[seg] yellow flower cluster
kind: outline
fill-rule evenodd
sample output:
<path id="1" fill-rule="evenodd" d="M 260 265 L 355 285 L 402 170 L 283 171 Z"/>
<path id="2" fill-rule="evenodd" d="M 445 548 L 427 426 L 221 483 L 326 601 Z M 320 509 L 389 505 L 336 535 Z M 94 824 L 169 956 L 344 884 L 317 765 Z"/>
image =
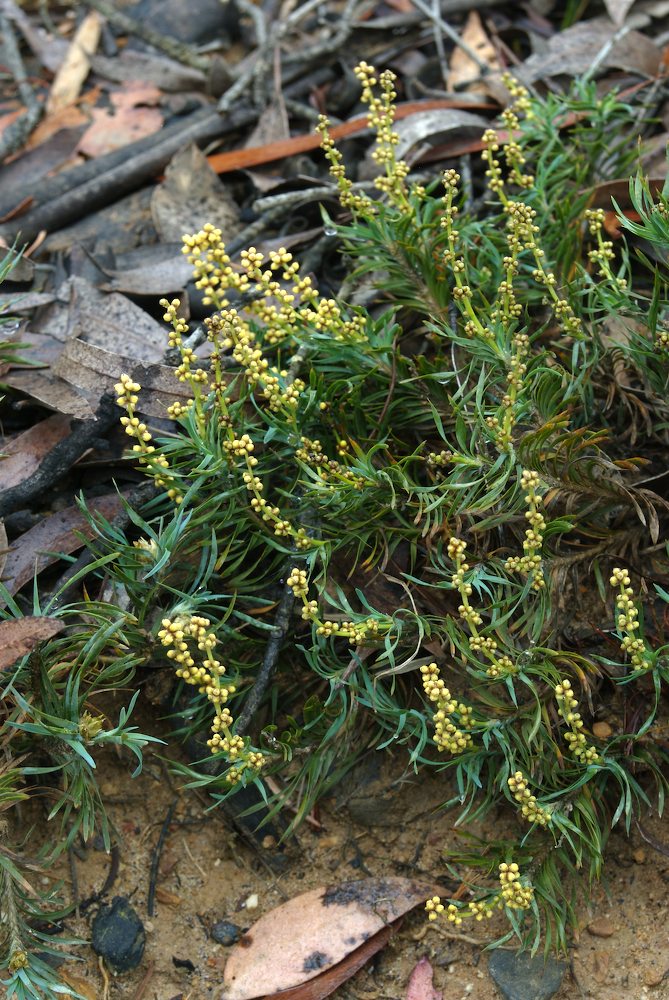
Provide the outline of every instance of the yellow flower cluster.
<path id="1" fill-rule="evenodd" d="M 523 113 L 526 117 L 530 108 L 529 93 L 525 88 L 509 74 L 505 73 L 501 79 L 514 99 L 513 103 L 503 111 L 501 117 L 508 131 L 508 136 L 505 143 L 504 151 L 505 159 L 510 171 L 513 182 L 522 188 L 527 189 L 534 187 L 534 175 L 523 173 L 523 168 L 526 161 L 516 137 L 520 124 L 519 115 Z"/>
<path id="2" fill-rule="evenodd" d="M 541 826 L 546 826 L 551 820 L 551 812 L 538 804 L 536 797 L 531 792 L 527 781 L 521 771 L 516 771 L 507 781 L 510 790 L 515 800 L 520 804 L 522 814 L 529 823 L 536 823 Z"/>
<path id="3" fill-rule="evenodd" d="M 601 762 L 601 758 L 596 748 L 587 744 L 587 740 L 583 731 L 584 724 L 580 714 L 577 710 L 578 702 L 574 696 L 570 681 L 564 678 L 555 688 L 555 693 L 558 705 L 558 713 L 571 729 L 565 735 L 565 739 L 575 758 L 585 764 L 593 764 Z"/>
<path id="4" fill-rule="evenodd" d="M 500 136 L 493 129 L 488 129 L 483 134 L 484 149 L 482 155 L 487 166 L 486 173 L 489 189 L 499 196 L 506 217 L 506 235 L 510 256 L 504 260 L 507 271 L 506 284 L 501 299 L 502 309 L 497 311 L 496 318 L 500 321 L 505 315 L 505 322 L 509 324 L 521 314 L 510 289 L 516 269 L 515 261 L 521 252 L 529 251 L 534 259 L 533 278 L 546 289 L 547 301 L 551 303 L 556 317 L 567 335 L 577 337 L 582 336 L 582 327 L 571 306 L 557 295 L 555 274 L 546 270 L 543 262 L 544 252 L 536 243 L 538 228 L 535 223 L 536 212 L 524 203 L 510 199 L 506 193 L 500 162 L 495 154 L 500 150 Z M 523 160 L 520 148 L 512 135 L 518 126 L 518 112 L 525 113 L 528 105 L 527 95 L 523 88 L 507 77 L 506 84 L 517 97 L 515 104 L 502 115 L 510 128 L 509 140 L 503 143 L 505 157 L 510 168 L 511 180 L 522 188 L 533 187 L 533 177 L 522 173 Z"/>
<path id="5" fill-rule="evenodd" d="M 425 695 L 437 706 L 433 718 L 435 733 L 433 740 L 440 752 L 447 751 L 453 754 L 458 754 L 467 750 L 472 744 L 472 738 L 469 729 L 473 727 L 472 708 L 453 699 L 449 690 L 439 675 L 439 670 L 436 663 L 420 666 Z M 459 720 L 459 726 L 452 721 L 451 715 L 456 715 Z"/>
<path id="6" fill-rule="evenodd" d="M 207 744 L 213 754 L 224 753 L 235 766 L 227 771 L 226 777 L 229 783 L 235 784 L 246 770 L 255 773 L 266 763 L 263 755 L 249 749 L 246 740 L 230 731 L 234 720 L 225 704 L 236 689 L 234 685 L 222 681 L 227 669 L 216 657 L 215 652 L 218 641 L 214 632 L 210 631 L 211 621 L 207 618 L 197 615 L 181 613 L 174 617 L 163 619 L 158 635 L 161 644 L 167 651 L 167 657 L 176 663 L 176 675 L 186 683 L 195 686 L 213 705 L 216 713 L 212 725 L 212 735 Z M 200 654 L 197 664 L 192 652 L 194 646 Z"/>
<path id="7" fill-rule="evenodd" d="M 316 129 L 321 137 L 320 145 L 325 157 L 330 164 L 329 173 L 336 183 L 339 190 L 339 199 L 342 207 L 357 215 L 371 215 L 374 211 L 373 202 L 366 195 L 354 193 L 352 183 L 346 175 L 342 154 L 336 146 L 330 134 L 330 122 L 326 115 L 320 115 Z"/>
<path id="8" fill-rule="evenodd" d="M 435 895 L 426 901 L 425 907 L 430 921 L 435 921 L 444 913 L 449 922 L 457 926 L 462 924 L 463 918 L 472 917 L 477 921 L 489 919 L 496 910 L 506 906 L 512 909 L 527 909 L 532 905 L 534 890 L 532 885 L 522 885 L 519 867 L 516 863 L 500 863 L 499 868 L 500 890 L 488 898 L 458 906 L 454 902 L 444 906 L 440 896 Z"/>
<path id="9" fill-rule="evenodd" d="M 504 905 L 511 909 L 527 909 L 531 906 L 535 892 L 531 885 L 522 886 L 519 868 L 516 863 L 501 863 L 499 867 L 499 877 L 501 885 L 501 897 Z"/>
<path id="10" fill-rule="evenodd" d="M 620 632 L 625 633 L 621 641 L 621 647 L 629 657 L 634 670 L 647 670 L 652 668 L 652 662 L 650 658 L 649 651 L 641 637 L 635 634 L 640 628 L 637 609 L 634 602 L 634 592 L 630 585 L 631 579 L 627 571 L 621 568 L 614 568 L 610 580 L 611 586 L 618 587 L 618 595 L 616 601 L 616 605 L 619 612 L 617 619 L 617 626 Z"/>
<path id="11" fill-rule="evenodd" d="M 141 386 L 126 374 L 122 374 L 118 383 L 114 386 L 117 397 L 116 403 L 127 412 L 120 421 L 127 435 L 135 439 L 132 450 L 141 462 L 149 467 L 157 486 L 167 488 L 167 494 L 177 505 L 184 499 L 173 478 L 163 472 L 169 468 L 169 464 L 165 456 L 157 452 L 155 446 L 150 444 L 152 437 L 146 426 L 136 415 L 136 407 L 138 403 L 138 396 Z"/>
<path id="12" fill-rule="evenodd" d="M 588 257 L 591 262 L 598 266 L 598 276 L 609 280 L 619 288 L 624 290 L 627 286 L 627 281 L 623 278 L 617 278 L 612 274 L 611 263 L 615 256 L 612 241 L 604 239 L 602 233 L 606 213 L 601 209 L 589 209 L 585 211 L 585 219 L 588 225 L 589 234 L 596 238 L 597 247 L 588 252 Z"/>
<path id="13" fill-rule="evenodd" d="M 356 622 L 347 620 L 340 622 L 320 619 L 318 615 L 318 605 L 316 601 L 308 599 L 308 577 L 305 570 L 293 567 L 285 583 L 292 589 L 295 596 L 302 600 L 302 620 L 311 621 L 316 627 L 316 634 L 325 637 L 345 638 L 353 645 L 358 645 L 370 639 L 377 639 L 380 634 L 389 632 L 392 623 L 390 618 L 386 624 L 370 618 Z"/>
<path id="14" fill-rule="evenodd" d="M 490 662 L 485 674 L 493 680 L 518 671 L 508 655 L 498 653 L 498 642 L 492 637 L 483 635 L 478 631 L 483 622 L 482 618 L 471 605 L 469 600 L 473 587 L 465 580 L 465 575 L 469 570 L 469 565 L 465 560 L 466 544 L 463 540 L 453 537 L 449 541 L 447 548 L 448 555 L 455 562 L 455 570 L 451 578 L 452 585 L 458 590 L 462 601 L 457 610 L 470 629 L 469 646 L 472 652 L 483 655 Z"/>
<path id="15" fill-rule="evenodd" d="M 529 524 L 523 543 L 524 556 L 520 557 L 514 556 L 508 558 L 505 563 L 505 567 L 508 571 L 521 573 L 530 576 L 534 590 L 542 590 L 545 586 L 545 580 L 541 564 L 541 548 L 543 544 L 543 535 L 546 525 L 545 519 L 539 508 L 542 503 L 542 497 L 537 491 L 540 482 L 538 472 L 525 470 L 521 474 L 520 486 L 525 493 L 524 499 L 529 509 L 525 512 L 525 517 Z"/>
<path id="16" fill-rule="evenodd" d="M 376 133 L 375 147 L 371 154 L 376 163 L 385 168 L 385 176 L 377 177 L 374 182 L 376 188 L 387 194 L 394 203 L 400 207 L 408 207 L 405 180 L 409 172 L 409 166 L 405 161 L 396 159 L 395 148 L 399 141 L 399 136 L 393 129 L 395 114 L 395 102 L 397 94 L 394 88 L 395 74 L 389 70 L 383 71 L 378 77 L 374 67 L 363 61 L 353 70 L 362 87 L 361 101 L 368 107 L 368 121 L 370 126 Z M 377 97 L 373 89 L 379 84 L 382 93 Z"/>
<path id="17" fill-rule="evenodd" d="M 407 162 L 396 159 L 396 148 L 400 137 L 394 130 L 396 92 L 394 87 L 396 76 L 388 69 L 378 74 L 375 68 L 363 60 L 355 68 L 354 72 L 362 87 L 361 101 L 368 107 L 368 124 L 375 133 L 375 144 L 371 155 L 375 162 L 384 168 L 384 173 L 374 179 L 375 188 L 387 195 L 393 204 L 402 211 L 408 211 L 410 206 L 406 184 L 409 168 Z M 329 133 L 330 123 L 327 117 L 321 115 L 316 129 L 321 134 L 321 147 L 330 165 L 330 174 L 337 183 L 341 205 L 356 214 L 370 216 L 375 211 L 373 202 L 366 196 L 354 193 L 351 181 L 347 178 L 342 157 Z M 416 185 L 412 191 L 417 198 L 423 196 L 425 190 Z M 378 86 L 380 94 L 375 93 Z"/>

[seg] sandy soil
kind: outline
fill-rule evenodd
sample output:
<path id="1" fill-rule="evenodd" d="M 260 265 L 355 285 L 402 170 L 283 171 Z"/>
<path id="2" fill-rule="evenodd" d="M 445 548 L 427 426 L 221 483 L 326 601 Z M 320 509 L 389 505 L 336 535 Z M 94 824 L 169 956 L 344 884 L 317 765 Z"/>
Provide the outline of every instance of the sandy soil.
<path id="1" fill-rule="evenodd" d="M 219 811 L 207 812 L 208 801 L 201 795 L 182 793 L 155 752 L 148 751 L 143 775 L 131 782 L 127 763 L 110 756 L 101 763 L 101 785 L 121 838 L 119 871 L 108 897 L 127 895 L 146 926 L 147 942 L 143 961 L 136 971 L 106 980 L 90 947 L 79 949 L 84 960 L 61 967 L 93 998 L 144 1000 L 204 1000 L 218 998 L 228 949 L 211 941 L 207 931 L 217 920 L 228 919 L 245 929 L 271 908 L 308 889 L 370 875 L 401 875 L 428 880 L 447 873 L 441 853 L 453 836 L 448 815 L 435 811 L 447 795 L 447 774 L 397 782 L 399 764 L 386 757 L 367 760 L 339 794 L 325 802 L 319 812 L 320 830 L 304 825 L 288 848 L 286 870 L 278 875 L 233 830 Z M 557 998 L 604 1000 L 662 1000 L 669 997 L 669 859 L 653 849 L 635 830 L 629 840 L 619 831 L 611 836 L 608 892 L 600 885 L 582 915 L 583 928 L 571 954 L 571 969 Z M 457 931 L 444 922 L 428 924 L 420 907 L 405 919 L 399 932 L 373 960 L 333 995 L 338 1000 L 402 1000 L 411 971 L 422 956 L 427 956 L 435 969 L 435 984 L 447 1000 L 493 1000 L 499 996 L 490 978 L 482 949 L 487 935 L 502 931 L 504 924 L 467 925 Z M 110 857 L 91 845 L 75 863 L 79 898 L 83 900 L 105 884 Z M 147 915 L 150 860 L 171 802 L 177 801 L 160 862 L 155 916 Z M 93 906 L 83 918 L 67 920 L 67 929 L 89 939 Z M 643 828 L 659 840 L 669 840 L 661 819 L 648 817 Z M 71 892 L 73 875 L 65 859 L 59 871 Z M 175 967 L 174 959 L 191 961 L 195 971 Z M 595 936 L 586 927 L 593 924 L 611 935 Z M 257 895 L 257 906 L 249 910 L 244 902 Z"/>

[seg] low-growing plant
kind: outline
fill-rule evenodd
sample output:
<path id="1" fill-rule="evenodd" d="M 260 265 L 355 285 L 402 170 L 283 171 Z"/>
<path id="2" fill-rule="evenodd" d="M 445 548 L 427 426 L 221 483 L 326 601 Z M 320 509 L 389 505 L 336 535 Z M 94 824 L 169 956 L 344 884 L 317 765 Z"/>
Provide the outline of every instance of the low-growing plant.
<path id="1" fill-rule="evenodd" d="M 178 767 L 190 786 L 206 789 L 217 802 L 254 783 L 272 813 L 290 801 L 297 824 L 367 748 L 397 748 L 411 769 L 443 768 L 445 805 L 458 808 L 461 829 L 505 801 L 517 832 L 491 838 L 467 853 L 444 844 L 449 863 L 464 883 L 458 898 L 428 900 L 429 918 L 482 920 L 501 907 L 522 944 L 564 951 L 575 922 L 578 890 L 600 876 L 609 830 L 664 802 L 666 754 L 653 738 L 669 662 L 652 610 L 668 596 L 652 582 L 666 571 L 666 499 L 647 488 L 667 443 L 667 273 L 642 251 L 608 238 L 606 213 L 590 204 L 593 185 L 630 171 L 636 111 L 613 93 L 599 100 L 592 84 L 577 85 L 570 97 L 533 98 L 511 78 L 502 132 L 489 129 L 483 137 L 484 183 L 467 188 L 453 169 L 425 184 L 395 155 L 394 78 L 363 63 L 356 69 L 376 140 L 373 155 L 380 169 L 374 198 L 349 180 L 325 119 L 319 127 L 343 212 L 335 227 L 350 265 L 346 299 L 323 298 L 289 252 L 246 250 L 235 264 L 214 225 L 184 238 L 184 248 L 211 312 L 200 337 L 188 327 L 178 300 L 162 301 L 182 392 L 168 412 L 178 429 L 156 439 L 141 416 L 142 389 L 133 372 L 121 374 L 116 390 L 132 452 L 160 494 L 123 529 L 91 510 L 97 571 L 111 579 L 125 611 L 90 605 L 101 626 L 42 646 L 42 686 L 29 700 L 30 663 L 20 663 L 11 681 L 15 727 L 54 725 L 64 746 L 61 789 L 73 782 L 64 767 L 73 767 L 90 792 L 70 801 L 67 829 L 93 829 L 81 812 L 103 816 L 88 755 L 104 739 L 139 747 L 145 739 L 93 717 L 85 735 L 83 693 L 129 683 L 142 662 L 162 657 L 176 679 L 173 719 L 180 737 L 204 733 L 211 759 Z M 640 222 L 619 215 L 622 226 L 666 255 L 668 202 L 637 177 L 630 188 Z M 61 642 L 78 670 L 62 670 Z"/>

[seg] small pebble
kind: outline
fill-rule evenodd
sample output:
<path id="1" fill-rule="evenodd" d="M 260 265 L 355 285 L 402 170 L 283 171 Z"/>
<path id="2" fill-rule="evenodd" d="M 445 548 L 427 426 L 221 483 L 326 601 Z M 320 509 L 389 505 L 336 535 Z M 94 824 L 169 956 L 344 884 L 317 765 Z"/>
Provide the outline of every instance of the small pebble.
<path id="1" fill-rule="evenodd" d="M 244 901 L 243 907 L 248 910 L 256 909 L 259 904 L 259 898 L 257 893 L 253 893 Z"/>
<path id="2" fill-rule="evenodd" d="M 637 864 L 641 864 L 645 863 L 646 859 L 646 851 L 642 848 L 638 848 L 633 853 L 633 859 Z"/>
<path id="3" fill-rule="evenodd" d="M 277 842 L 275 838 L 270 835 L 266 835 L 262 840 L 261 844 L 263 848 L 267 850 L 271 849 L 275 847 Z"/>
<path id="4" fill-rule="evenodd" d="M 592 729 L 594 736 L 600 739 L 605 739 L 611 736 L 613 732 L 612 726 L 605 722 L 597 722 L 593 725 Z"/>
<path id="5" fill-rule="evenodd" d="M 499 949 L 491 953 L 488 964 L 490 974 L 504 1000 L 550 1000 L 559 990 L 567 968 L 567 963 L 540 956 L 531 957 L 525 953 L 520 953 Z"/>
<path id="6" fill-rule="evenodd" d="M 613 936 L 616 932 L 616 928 L 612 921 L 607 918 L 599 918 L 588 924 L 587 929 L 590 934 L 597 937 L 606 938 Z"/>
<path id="7" fill-rule="evenodd" d="M 667 973 L 667 970 L 648 970 L 644 975 L 643 979 L 644 983 L 647 987 L 654 987 L 660 985 L 663 981 Z"/>
<path id="8" fill-rule="evenodd" d="M 210 933 L 213 940 L 218 943 L 225 946 L 230 946 L 236 943 L 239 939 L 241 935 L 241 928 L 232 922 L 227 920 L 221 920 L 213 925 Z"/>

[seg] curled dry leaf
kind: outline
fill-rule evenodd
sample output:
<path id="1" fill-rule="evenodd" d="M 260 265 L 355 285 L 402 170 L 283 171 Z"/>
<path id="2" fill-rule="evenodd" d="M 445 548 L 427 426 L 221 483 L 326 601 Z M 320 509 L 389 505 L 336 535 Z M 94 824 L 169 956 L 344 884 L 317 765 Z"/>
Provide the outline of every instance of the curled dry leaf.
<path id="1" fill-rule="evenodd" d="M 12 666 L 17 660 L 33 650 L 38 644 L 64 631 L 65 625 L 62 620 L 48 617 L 26 617 L 0 621 L 0 671 Z"/>
<path id="2" fill-rule="evenodd" d="M 397 877 L 393 878 L 370 878 L 312 890 L 289 901 L 261 917 L 232 950 L 225 971 L 222 1000 L 251 1000 L 258 997 L 272 997 L 276 994 L 296 1000 L 315 1000 L 328 995 L 388 940 L 391 923 L 424 901 L 435 890 L 431 885 Z M 322 975 L 326 981 L 306 991 L 299 988 Z M 372 941 L 378 933 L 382 938 Z M 337 975 L 331 975 L 341 965 Z"/>
<path id="3" fill-rule="evenodd" d="M 474 61 L 459 47 L 455 47 L 451 56 L 447 84 L 449 92 L 470 83 L 469 92 L 488 93 L 485 83 L 479 80 L 481 71 Z M 461 34 L 461 39 L 470 46 L 487 66 L 489 70 L 497 70 L 501 68 L 495 47 L 488 36 L 483 26 L 480 16 L 477 11 L 472 10 L 469 15 Z"/>
<path id="4" fill-rule="evenodd" d="M 457 134 L 458 139 L 465 139 L 469 137 L 479 138 L 488 123 L 484 117 L 461 109 L 435 109 L 412 115 L 397 123 L 395 130 L 399 136 L 397 147 L 397 157 L 404 158 L 418 145 L 425 142 L 433 145 L 443 142 Z"/>

